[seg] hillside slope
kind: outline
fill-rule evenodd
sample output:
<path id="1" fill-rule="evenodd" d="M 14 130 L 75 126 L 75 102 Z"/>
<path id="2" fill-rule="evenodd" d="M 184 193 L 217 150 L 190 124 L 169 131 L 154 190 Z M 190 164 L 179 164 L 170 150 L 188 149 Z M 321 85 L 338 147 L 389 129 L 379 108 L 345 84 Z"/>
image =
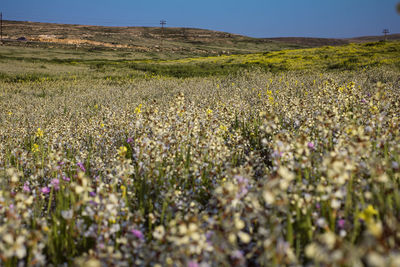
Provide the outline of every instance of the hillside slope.
<path id="1" fill-rule="evenodd" d="M 168 27 L 163 30 L 159 27 L 114 27 L 79 25 L 13 21 L 3 21 L 3 34 L 7 44 L 13 45 L 50 47 L 82 49 L 89 48 L 133 51 L 143 53 L 154 53 L 163 52 L 160 54 L 176 54 L 171 57 L 192 56 L 200 56 L 230 54 L 243 54 L 294 48 L 301 48 L 306 46 L 299 44 L 288 44 L 271 40 L 254 38 L 222 32 L 208 30 L 189 28 L 172 28 Z"/>

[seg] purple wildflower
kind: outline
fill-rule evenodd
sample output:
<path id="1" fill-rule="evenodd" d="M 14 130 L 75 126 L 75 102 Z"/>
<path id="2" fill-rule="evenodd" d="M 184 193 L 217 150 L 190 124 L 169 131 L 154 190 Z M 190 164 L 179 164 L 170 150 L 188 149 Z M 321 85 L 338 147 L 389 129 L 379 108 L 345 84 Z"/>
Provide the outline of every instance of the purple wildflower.
<path id="1" fill-rule="evenodd" d="M 65 163 L 62 161 L 58 162 L 57 170 L 58 168 L 59 170 L 63 168 L 62 167 Z"/>
<path id="2" fill-rule="evenodd" d="M 211 239 L 213 235 L 213 231 L 208 231 L 206 234 L 206 238 L 207 240 L 211 240 Z"/>
<path id="3" fill-rule="evenodd" d="M 308 148 L 313 150 L 315 147 L 315 146 L 312 142 L 308 142 L 307 146 Z"/>
<path id="4" fill-rule="evenodd" d="M 275 150 L 274 152 L 273 150 L 272 157 L 275 158 L 281 158 L 283 154 L 284 153 L 277 150 Z"/>
<path id="5" fill-rule="evenodd" d="M 237 175 L 235 177 L 238 183 L 239 187 L 239 191 L 237 195 L 237 198 L 241 198 L 245 196 L 248 192 L 249 182 L 247 178 L 245 178 L 242 176 Z"/>
<path id="6" fill-rule="evenodd" d="M 238 259 L 243 259 L 244 255 L 242 251 L 240 250 L 234 250 L 231 255 L 233 258 Z"/>
<path id="7" fill-rule="evenodd" d="M 346 220 L 344 219 L 339 219 L 337 222 L 338 227 L 341 229 L 343 229 L 346 223 Z"/>
<path id="8" fill-rule="evenodd" d="M 95 202 L 96 201 L 90 200 L 88 203 L 93 206 L 97 206 L 99 204 Z"/>
<path id="9" fill-rule="evenodd" d="M 81 170 L 82 172 L 86 172 L 86 170 L 83 164 L 84 163 L 78 162 L 77 165 Z"/>
<path id="10" fill-rule="evenodd" d="M 59 182 L 60 184 L 59 179 L 55 178 L 56 179 L 52 179 L 51 182 L 52 187 L 56 190 L 59 190 Z"/>
<path id="11" fill-rule="evenodd" d="M 67 182 L 71 181 L 70 180 L 70 178 L 66 176 L 63 176 L 62 179 Z"/>
<path id="12" fill-rule="evenodd" d="M 93 191 L 88 194 L 92 197 L 95 197 L 96 195 L 97 194 Z"/>
<path id="13" fill-rule="evenodd" d="M 23 188 L 24 191 L 26 192 L 30 192 L 31 190 L 29 186 L 28 182 L 25 182 Z"/>
<path id="14" fill-rule="evenodd" d="M 144 235 L 143 234 L 140 230 L 134 229 L 131 230 L 131 231 L 134 236 L 141 240 L 142 240 L 144 239 Z"/>
<path id="15" fill-rule="evenodd" d="M 49 187 L 45 187 L 41 188 L 42 195 L 43 194 L 47 194 L 51 192 L 49 191 L 51 191 Z"/>
<path id="16" fill-rule="evenodd" d="M 131 144 L 131 142 L 132 144 L 134 140 L 133 139 L 133 138 L 128 138 L 127 141 L 127 143 Z"/>
<path id="17" fill-rule="evenodd" d="M 399 163 L 395 162 L 397 161 L 392 161 L 391 166 L 393 169 L 398 170 L 399 168 Z"/>
<path id="18" fill-rule="evenodd" d="M 198 267 L 199 265 L 197 262 L 193 261 L 189 261 L 188 263 L 188 267 Z"/>
<path id="19" fill-rule="evenodd" d="M 206 239 L 207 245 L 208 243 L 211 247 L 213 245 L 212 240 L 213 233 L 212 231 L 208 231 L 206 234 Z"/>

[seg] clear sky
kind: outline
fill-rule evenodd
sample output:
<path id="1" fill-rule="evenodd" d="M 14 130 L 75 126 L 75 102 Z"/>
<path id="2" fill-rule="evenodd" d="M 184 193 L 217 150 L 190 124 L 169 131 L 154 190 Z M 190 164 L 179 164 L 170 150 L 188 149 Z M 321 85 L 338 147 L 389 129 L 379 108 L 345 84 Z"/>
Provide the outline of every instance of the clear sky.
<path id="1" fill-rule="evenodd" d="M 4 19 L 79 24 L 114 26 L 159 26 L 159 21 L 164 18 L 167 22 L 167 27 L 191 27 L 217 30 L 257 37 L 305 36 L 310 37 L 350 37 L 370 35 L 380 35 L 385 27 L 389 29 L 390 33 L 400 33 L 400 16 L 396 11 L 396 5 L 400 0 L 240 0 L 200 0 L 196 1 L 188 0 L 146 0 L 140 1 L 130 0 L 0 0 L 0 10 L 3 14 Z"/>

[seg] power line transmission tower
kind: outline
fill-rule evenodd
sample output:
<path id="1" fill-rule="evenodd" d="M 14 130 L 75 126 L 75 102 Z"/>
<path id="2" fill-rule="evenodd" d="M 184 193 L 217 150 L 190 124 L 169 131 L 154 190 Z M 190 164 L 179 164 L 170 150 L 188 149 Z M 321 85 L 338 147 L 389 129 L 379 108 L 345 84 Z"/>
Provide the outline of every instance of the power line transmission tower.
<path id="1" fill-rule="evenodd" d="M 387 38 L 387 34 L 389 33 L 389 30 L 388 29 L 384 29 L 383 31 L 384 37 L 385 42 Z"/>

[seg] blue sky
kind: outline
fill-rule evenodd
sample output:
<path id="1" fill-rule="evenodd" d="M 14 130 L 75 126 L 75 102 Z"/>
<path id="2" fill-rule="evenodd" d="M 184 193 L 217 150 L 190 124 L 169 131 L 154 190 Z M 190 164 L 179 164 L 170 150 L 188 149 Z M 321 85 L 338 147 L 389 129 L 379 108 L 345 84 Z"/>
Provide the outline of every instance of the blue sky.
<path id="1" fill-rule="evenodd" d="M 257 37 L 305 36 L 310 37 L 350 37 L 370 35 L 380 35 L 384 28 L 388 28 L 391 33 L 400 33 L 400 16 L 396 11 L 396 5 L 400 0 L 247 0 L 243 1 L 233 0 L 200 0 L 196 1 L 186 0 L 146 0 L 140 1 L 128 0 L 3 0 L 0 4 L 0 10 L 3 14 L 4 19 L 81 24 L 115 26 L 159 26 L 159 21 L 164 18 L 167 22 L 167 27 L 191 27 L 217 30 Z"/>

